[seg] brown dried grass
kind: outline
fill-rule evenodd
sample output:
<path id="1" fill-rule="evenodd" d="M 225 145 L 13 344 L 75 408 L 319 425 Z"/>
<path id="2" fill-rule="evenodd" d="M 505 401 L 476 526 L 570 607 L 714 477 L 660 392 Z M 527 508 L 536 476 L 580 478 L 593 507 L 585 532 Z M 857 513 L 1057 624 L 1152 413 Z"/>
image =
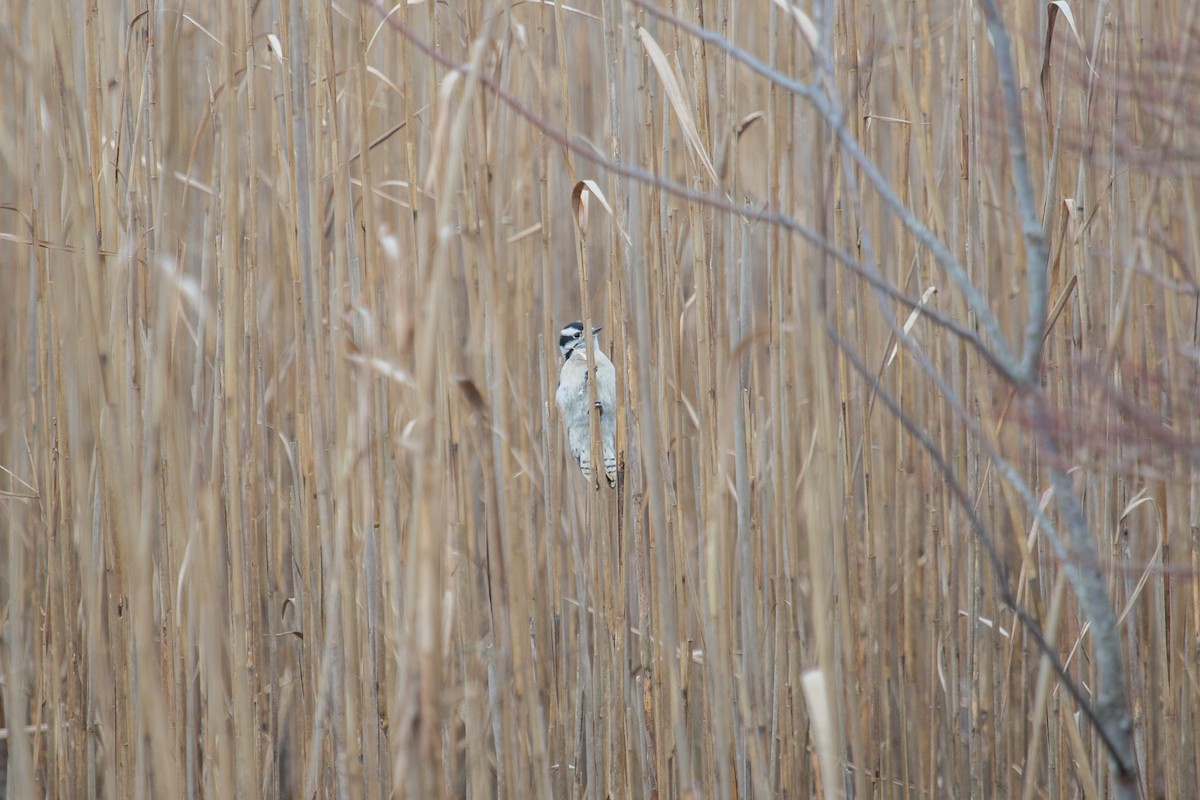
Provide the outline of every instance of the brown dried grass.
<path id="1" fill-rule="evenodd" d="M 940 473 L 825 336 L 828 319 L 950 459 L 1013 571 L 1013 585 L 1086 691 L 1092 682 L 1087 632 L 1032 515 L 991 466 L 994 447 L 1041 493 L 1047 481 L 1013 394 L 972 348 L 921 316 L 910 331 L 979 428 L 965 423 L 895 338 L 872 289 L 795 235 L 597 168 L 472 77 L 438 64 L 362 3 L 219 2 L 171 6 L 98 0 L 84 5 L 5 3 L 0 48 L 0 261 L 3 265 L 0 448 L 5 756 L 9 797 L 813 797 L 1104 797 L 1104 752 L 1012 616 Z M 1080 39 L 1029 3 L 1009 9 L 1032 160 L 1055 258 L 1044 376 L 1122 622 L 1143 777 L 1152 796 L 1188 798 L 1199 781 L 1200 494 L 1196 477 L 1198 146 L 1190 89 L 1198 52 L 1194 3 L 1070 5 Z M 969 325 L 965 302 L 868 187 L 859 211 L 845 194 L 831 136 L 809 106 L 704 43 L 613 0 L 514 4 L 422 3 L 398 6 L 393 17 L 452 61 L 471 63 L 553 130 L 702 192 L 785 211 L 855 256 L 867 230 L 886 280 Z M 835 78 L 851 130 L 918 217 L 945 240 L 1015 340 L 1023 326 L 1023 249 L 988 37 L 969 3 L 835 3 Z M 593 493 L 565 458 L 553 404 L 559 326 L 580 316 L 598 321 L 621 375 L 622 491 Z M 811 78 L 813 59 L 785 4 L 716 2 L 678 8 L 788 75 Z M 612 206 L 591 204 L 587 239 L 577 237 L 570 195 L 587 178 Z"/>

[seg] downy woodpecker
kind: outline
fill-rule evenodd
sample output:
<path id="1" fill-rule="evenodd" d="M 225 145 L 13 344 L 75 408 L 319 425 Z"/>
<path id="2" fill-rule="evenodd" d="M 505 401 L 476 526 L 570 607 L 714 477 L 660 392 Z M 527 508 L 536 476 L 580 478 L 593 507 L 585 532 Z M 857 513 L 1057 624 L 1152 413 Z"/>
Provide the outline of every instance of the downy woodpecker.
<path id="1" fill-rule="evenodd" d="M 592 328 L 595 345 L 594 371 L 586 353 L 583 323 L 573 321 L 562 329 L 558 343 L 564 359 L 556 395 L 556 403 L 561 411 L 568 441 L 568 447 L 586 478 L 591 479 L 591 443 L 589 419 L 590 411 L 588 381 L 590 375 L 595 375 L 596 382 L 595 407 L 600 413 L 600 432 L 605 476 L 609 486 L 615 486 L 617 461 L 615 444 L 616 422 L 615 410 L 616 396 L 616 375 L 614 365 L 600 349 L 596 336 L 602 328 Z"/>

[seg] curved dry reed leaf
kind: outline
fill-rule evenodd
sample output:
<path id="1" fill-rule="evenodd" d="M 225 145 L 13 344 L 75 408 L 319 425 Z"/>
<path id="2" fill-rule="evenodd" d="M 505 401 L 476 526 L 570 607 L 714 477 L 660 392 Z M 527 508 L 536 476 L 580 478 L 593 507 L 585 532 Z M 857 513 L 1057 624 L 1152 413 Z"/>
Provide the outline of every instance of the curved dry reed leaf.
<path id="1" fill-rule="evenodd" d="M 1081 49 L 1084 49 L 1084 43 L 1074 20 L 1073 14 L 1068 3 L 1064 0 L 1053 0 L 1048 5 L 1048 25 L 1052 27 L 1054 17 L 1061 13 L 1064 17 L 1074 36 Z"/>
<path id="2" fill-rule="evenodd" d="M 365 367 L 397 383 L 412 387 L 417 386 L 411 373 L 382 358 L 363 355 L 351 352 L 345 357 L 348 361 Z"/>
<path id="3" fill-rule="evenodd" d="M 576 181 L 571 194 L 571 203 L 575 222 L 581 238 L 586 240 L 589 226 L 589 200 L 591 192 L 588 181 Z"/>
<path id="4" fill-rule="evenodd" d="M 814 53 L 818 51 L 819 35 L 816 27 L 809 16 L 798 7 L 784 0 L 772 0 L 776 5 L 791 17 L 808 45 Z"/>
<path id="5" fill-rule="evenodd" d="M 603 192 L 597 183 L 592 179 L 584 179 L 580 182 L 585 184 L 589 190 L 597 199 L 608 213 L 615 218 L 615 214 L 611 206 Z"/>
<path id="6" fill-rule="evenodd" d="M 572 193 L 572 207 L 576 215 L 576 221 L 579 225 L 579 205 L 582 200 L 584 216 L 581 230 L 585 238 L 587 233 L 587 195 L 594 196 L 616 224 L 620 234 L 627 243 L 632 243 L 631 237 L 621 226 L 612 206 L 607 199 L 599 185 L 594 179 L 582 179 L 575 184 Z"/>
<path id="7" fill-rule="evenodd" d="M 1051 105 L 1050 101 L 1051 83 L 1051 76 L 1050 72 L 1052 45 L 1056 22 L 1059 15 L 1063 16 L 1072 32 L 1076 41 L 1091 72 L 1095 75 L 1095 70 L 1088 55 L 1086 47 L 1077 27 L 1070 7 L 1066 0 L 1052 0 L 1047 5 L 1047 22 L 1040 78 L 1047 129 L 1051 126 Z"/>
<path id="8" fill-rule="evenodd" d="M 181 17 L 192 25 L 220 47 L 225 48 L 224 42 L 190 15 L 186 13 L 181 13 Z"/>
<path id="9" fill-rule="evenodd" d="M 398 85 L 393 81 L 384 73 L 380 70 L 372 66 L 367 66 L 367 74 L 376 78 L 385 84 L 394 92 L 397 97 L 402 97 L 403 93 Z"/>
<path id="10" fill-rule="evenodd" d="M 702 142 L 695 122 L 674 72 L 664 52 L 647 29 L 639 26 L 638 34 L 663 85 L 669 101 L 679 120 L 686 139 L 710 176 L 715 185 L 720 183 L 717 172 Z"/>
<path id="11" fill-rule="evenodd" d="M 519 6 L 528 3 L 528 4 L 545 5 L 553 7 L 561 7 L 562 11 L 575 14 L 599 22 L 603 21 L 602 17 L 573 6 L 569 6 L 565 4 L 559 4 L 558 0 L 519 0 L 511 4 L 511 8 L 514 9 Z"/>
<path id="12" fill-rule="evenodd" d="M 395 3 L 392 7 L 386 14 L 382 15 L 379 23 L 368 42 L 366 49 L 369 53 L 375 41 L 381 31 L 388 23 L 389 18 L 394 14 L 408 5 L 414 5 L 423 2 L 423 0 L 408 0 Z"/>
<path id="13" fill-rule="evenodd" d="M 912 310 L 902 327 L 905 334 L 909 334 L 929 300 L 937 291 L 936 286 L 930 286 L 923 293 L 920 301 L 917 307 Z M 894 360 L 898 352 L 898 343 L 893 345 L 885 365 L 890 366 Z"/>
<path id="14" fill-rule="evenodd" d="M 1119 521 L 1123 521 L 1127 517 L 1139 506 L 1146 503 L 1154 503 L 1154 498 L 1149 496 L 1147 487 L 1143 487 L 1129 502 L 1121 512 L 1119 516 Z"/>
<path id="15" fill-rule="evenodd" d="M 735 136 L 739 138 L 752 126 L 756 123 L 765 119 L 765 113 L 761 111 L 756 111 L 749 114 L 739 121 L 735 128 Z"/>
<path id="16" fill-rule="evenodd" d="M 1128 616 L 1137 605 L 1139 599 L 1150 579 L 1160 574 L 1163 566 L 1163 558 L 1164 532 L 1161 512 L 1156 501 L 1150 500 L 1159 523 L 1156 527 L 1157 533 L 1157 539 L 1155 548 L 1146 564 L 1138 581 L 1129 595 L 1122 611 L 1118 616 L 1118 623 L 1123 624 Z"/>

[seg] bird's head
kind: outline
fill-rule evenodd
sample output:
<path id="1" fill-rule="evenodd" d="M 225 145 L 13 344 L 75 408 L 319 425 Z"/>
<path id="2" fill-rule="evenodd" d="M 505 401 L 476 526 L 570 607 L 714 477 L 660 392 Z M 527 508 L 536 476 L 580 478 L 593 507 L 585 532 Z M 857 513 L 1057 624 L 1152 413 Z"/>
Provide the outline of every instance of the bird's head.
<path id="1" fill-rule="evenodd" d="M 560 331 L 559 345 L 564 361 L 570 358 L 576 349 L 581 349 L 584 344 L 584 327 L 582 322 L 576 321 L 568 324 Z M 594 337 L 603 329 L 599 327 L 595 327 L 592 332 Z"/>

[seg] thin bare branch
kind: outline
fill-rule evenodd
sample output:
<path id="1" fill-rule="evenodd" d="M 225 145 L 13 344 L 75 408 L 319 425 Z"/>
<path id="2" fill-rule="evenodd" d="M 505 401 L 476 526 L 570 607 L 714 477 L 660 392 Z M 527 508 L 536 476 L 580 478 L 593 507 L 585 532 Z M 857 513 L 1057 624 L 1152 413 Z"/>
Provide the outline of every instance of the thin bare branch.
<path id="1" fill-rule="evenodd" d="M 845 124 L 845 116 L 832 97 L 815 85 L 799 81 L 778 71 L 737 46 L 715 31 L 697 26 L 684 19 L 645 0 L 628 0 L 652 15 L 679 27 L 702 41 L 714 45 L 771 82 L 808 100 L 826 121 L 837 138 L 839 145 L 847 152 L 892 213 L 896 215 L 919 243 L 927 249 L 964 297 L 986 333 L 996 361 L 1006 375 L 1015 378 L 1021 376 L 1020 363 L 1013 355 L 990 305 L 942 240 L 922 222 L 902 200 L 871 158 L 865 152 Z"/>
<path id="2" fill-rule="evenodd" d="M 1029 166 L 1023 118 L 1008 33 L 995 0 L 980 0 L 986 18 L 1001 86 L 1006 127 L 1013 172 L 1014 188 L 1018 203 L 1025 246 L 1028 303 L 1020 366 L 1015 377 L 1025 386 L 1035 386 L 1039 378 L 1049 296 L 1049 257 L 1046 233 L 1039 212 Z"/>

